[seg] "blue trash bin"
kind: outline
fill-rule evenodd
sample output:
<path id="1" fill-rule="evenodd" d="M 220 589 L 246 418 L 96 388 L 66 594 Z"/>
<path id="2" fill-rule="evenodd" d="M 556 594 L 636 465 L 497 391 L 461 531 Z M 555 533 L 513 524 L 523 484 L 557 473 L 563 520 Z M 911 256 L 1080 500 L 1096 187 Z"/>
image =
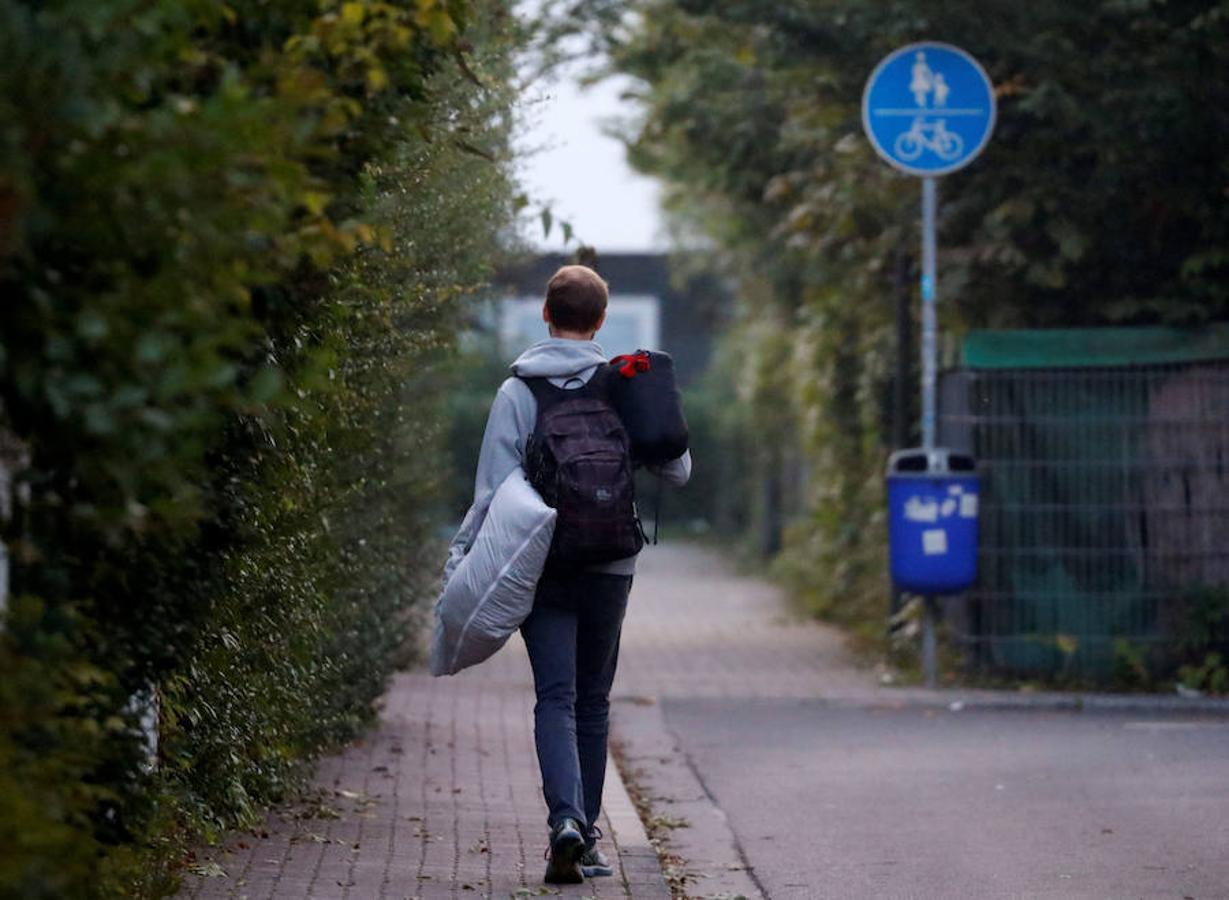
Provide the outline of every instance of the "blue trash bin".
<path id="1" fill-rule="evenodd" d="M 890 566 L 893 583 L 901 590 L 922 595 L 954 594 L 971 587 L 976 579 L 978 539 L 978 510 L 980 481 L 972 456 L 940 448 L 914 448 L 895 452 L 889 460 L 887 478 Z"/>

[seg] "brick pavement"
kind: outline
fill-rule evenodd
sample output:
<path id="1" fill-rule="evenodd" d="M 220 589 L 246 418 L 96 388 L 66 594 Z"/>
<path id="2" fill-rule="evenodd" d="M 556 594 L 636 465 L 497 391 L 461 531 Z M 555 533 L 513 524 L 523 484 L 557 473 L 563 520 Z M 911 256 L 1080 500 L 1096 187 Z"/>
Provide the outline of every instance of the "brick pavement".
<path id="1" fill-rule="evenodd" d="M 532 679 L 519 635 L 486 664 L 451 678 L 433 679 L 423 670 L 397 675 L 386 697 L 378 728 L 321 762 L 314 780 L 317 801 L 271 812 L 259 829 L 230 835 L 221 846 L 199 851 L 193 874 L 187 874 L 179 897 L 197 900 L 277 898 L 338 898 L 342 900 L 541 896 L 670 898 L 660 868 L 613 764 L 609 767 L 601 825 L 606 837 L 600 844 L 617 868 L 614 878 L 588 879 L 583 885 L 544 889 L 542 878 L 547 829 L 532 734 Z"/>
<path id="2" fill-rule="evenodd" d="M 187 875 L 181 897 L 205 900 L 220 898 L 438 898 L 538 896 L 547 830 L 532 738 L 532 679 L 518 635 L 489 662 L 448 679 L 433 679 L 422 670 L 398 675 L 388 693 L 378 729 L 322 762 L 315 780 L 320 802 L 272 812 L 259 830 L 230 836 L 221 847 L 199 853 L 198 869 L 214 876 Z M 689 895 L 757 896 L 741 853 L 717 809 L 669 734 L 661 732 L 660 714 L 643 700 L 685 697 L 836 697 L 874 693 L 873 675 L 854 666 L 838 631 L 790 613 L 780 592 L 761 579 L 737 576 L 712 549 L 676 543 L 646 550 L 640 562 L 623 635 L 619 668 L 613 693 L 615 736 L 623 740 L 624 764 L 657 810 L 692 820 L 692 827 L 674 831 L 667 843 L 690 862 Z M 605 796 L 604 849 L 617 865 L 616 876 L 550 892 L 579 897 L 633 897 L 640 900 L 669 897 L 654 851 L 626 795 L 618 770 L 610 765 Z"/>

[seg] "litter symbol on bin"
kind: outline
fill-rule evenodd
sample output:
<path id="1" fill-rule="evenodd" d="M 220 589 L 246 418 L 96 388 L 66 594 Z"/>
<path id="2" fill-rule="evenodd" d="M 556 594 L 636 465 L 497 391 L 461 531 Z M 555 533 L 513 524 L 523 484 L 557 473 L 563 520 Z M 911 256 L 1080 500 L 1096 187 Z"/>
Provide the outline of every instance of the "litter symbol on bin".
<path id="1" fill-rule="evenodd" d="M 917 496 L 913 496 L 906 501 L 904 508 L 905 520 L 917 522 L 936 522 L 938 518 L 938 505 L 933 498 L 924 498 Z"/>
<path id="2" fill-rule="evenodd" d="M 922 532 L 922 543 L 924 555 L 930 556 L 947 554 L 948 550 L 947 532 L 943 529 L 927 529 Z"/>
<path id="3" fill-rule="evenodd" d="M 948 488 L 949 496 L 940 501 L 933 497 L 912 496 L 904 503 L 904 517 L 907 521 L 929 523 L 935 523 L 943 519 L 948 519 L 956 515 L 962 518 L 976 518 L 978 509 L 978 498 L 976 494 L 965 493 L 960 485 L 953 485 Z"/>

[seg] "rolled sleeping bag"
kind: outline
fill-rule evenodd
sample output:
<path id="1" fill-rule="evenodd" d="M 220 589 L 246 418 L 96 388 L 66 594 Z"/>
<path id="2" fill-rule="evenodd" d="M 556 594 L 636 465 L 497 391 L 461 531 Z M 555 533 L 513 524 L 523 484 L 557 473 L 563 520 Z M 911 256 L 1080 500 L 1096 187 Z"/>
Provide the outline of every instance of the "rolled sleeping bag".
<path id="1" fill-rule="evenodd" d="M 531 612 L 535 593 L 553 537 L 557 511 L 547 506 L 528 481 L 522 468 L 517 467 L 496 490 L 484 521 L 470 549 L 451 575 L 435 606 L 435 625 L 430 656 L 430 670 L 433 676 L 451 675 L 491 657 L 507 640 Z"/>
<path id="2" fill-rule="evenodd" d="M 659 465 L 678 458 L 688 449 L 689 436 L 671 356 L 666 352 L 638 350 L 635 354 L 619 355 L 610 361 L 617 374 L 612 380 L 611 401 L 622 420 L 630 438 L 632 459 L 636 464 Z"/>

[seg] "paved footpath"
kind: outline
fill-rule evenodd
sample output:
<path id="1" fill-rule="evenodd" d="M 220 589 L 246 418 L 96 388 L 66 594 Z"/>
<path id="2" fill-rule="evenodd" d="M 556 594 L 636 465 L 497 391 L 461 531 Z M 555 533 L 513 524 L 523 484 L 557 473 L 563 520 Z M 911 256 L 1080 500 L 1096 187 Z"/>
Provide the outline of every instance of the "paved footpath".
<path id="1" fill-rule="evenodd" d="M 219 847 L 199 851 L 191 874 L 185 875 L 181 898 L 256 898 L 371 900 L 378 898 L 512 898 L 543 895 L 668 900 L 670 896 L 657 859 L 614 765 L 608 771 L 600 845 L 616 866 L 615 876 L 587 880 L 583 885 L 549 888 L 541 882 L 548 828 L 532 736 L 532 678 L 519 634 L 490 662 L 451 678 L 435 679 L 422 670 L 397 675 L 386 695 L 378 728 L 321 762 L 315 778 L 316 800 L 272 812 L 260 828 L 232 835 Z"/>

